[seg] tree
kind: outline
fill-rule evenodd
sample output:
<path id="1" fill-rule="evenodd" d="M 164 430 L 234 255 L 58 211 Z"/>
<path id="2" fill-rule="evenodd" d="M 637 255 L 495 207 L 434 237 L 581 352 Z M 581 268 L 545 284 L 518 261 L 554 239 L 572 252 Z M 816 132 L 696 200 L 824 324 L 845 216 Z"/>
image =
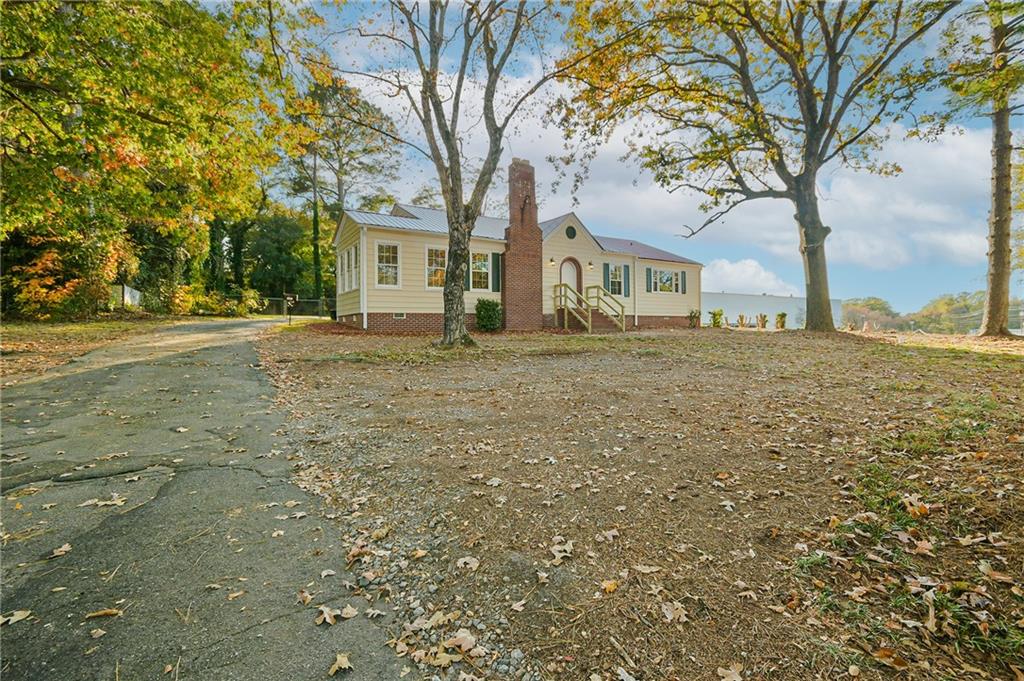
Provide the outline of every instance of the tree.
<path id="1" fill-rule="evenodd" d="M 230 12 L 209 12 L 193 4 L 171 1 L 74 3 L 43 0 L 5 4 L 0 16 L 0 29 L 4 36 L 2 82 L 4 113 L 0 117 L 5 191 L 2 226 L 4 285 L 15 294 L 4 297 L 4 307 L 29 316 L 89 313 L 107 296 L 106 285 L 116 278 L 130 277 L 139 261 L 135 248 L 167 239 L 193 245 L 200 257 L 209 239 L 199 235 L 215 214 L 231 214 L 248 200 L 256 174 L 270 157 L 267 132 L 271 106 L 262 71 L 261 51 L 249 39 L 254 3 L 237 2 Z M 258 10 L 273 6 L 260 1 Z"/>
<path id="2" fill-rule="evenodd" d="M 860 327 L 867 323 L 876 329 L 880 328 L 887 329 L 905 329 L 906 323 L 899 314 L 894 311 L 888 301 L 877 297 L 867 297 L 844 300 L 842 304 L 842 313 L 843 323 L 855 328 Z"/>
<path id="3" fill-rule="evenodd" d="M 400 135 L 411 150 L 429 160 L 435 169 L 450 231 L 444 289 L 444 329 L 441 344 L 448 346 L 473 343 L 465 325 L 464 277 L 468 267 L 470 238 L 498 164 L 508 128 L 528 100 L 559 72 L 553 69 L 531 78 L 525 57 L 536 57 L 554 12 L 548 3 L 532 4 L 526 1 L 480 0 L 455 6 L 443 0 L 420 3 L 391 0 L 388 12 L 369 18 L 358 30 L 360 35 L 377 41 L 382 48 L 375 51 L 381 67 L 357 72 L 386 88 L 391 95 L 403 98 L 420 131 Z M 482 121 L 486 144 L 476 173 L 467 172 L 463 143 L 468 132 Z M 466 101 L 468 92 L 481 97 L 476 111 Z"/>
<path id="4" fill-rule="evenodd" d="M 443 200 L 437 190 L 433 185 L 428 183 L 420 187 L 410 201 L 414 205 L 430 208 L 439 209 L 443 209 Z"/>
<path id="5" fill-rule="evenodd" d="M 704 195 L 705 222 L 687 228 L 690 237 L 746 202 L 764 198 L 789 200 L 794 207 L 805 273 L 808 330 L 833 331 L 824 242 L 832 230 L 822 222 L 817 194 L 818 174 L 832 162 L 883 173 L 898 172 L 896 165 L 873 163 L 872 154 L 889 135 L 885 123 L 901 118 L 925 82 L 914 70 L 906 51 L 953 9 L 953 3 L 909 2 L 816 3 L 802 0 L 776 4 L 754 0 L 633 3 L 626 0 L 604 3 L 577 1 L 570 32 L 572 50 L 566 61 L 578 60 L 566 79 L 576 87 L 558 106 L 562 126 L 570 138 L 581 138 L 583 146 L 565 159 L 591 158 L 598 145 L 620 126 L 631 125 L 631 154 L 669 191 L 684 189 Z M 603 42 L 609 46 L 591 59 L 579 60 Z"/>
<path id="6" fill-rule="evenodd" d="M 327 197 L 327 209 L 338 226 L 351 195 L 383 193 L 382 184 L 397 177 L 398 151 L 393 122 L 377 107 L 364 99 L 358 90 L 335 78 L 331 78 L 326 84 L 314 80 L 303 102 L 297 102 L 294 106 L 299 112 L 292 117 L 307 129 L 307 142 L 294 160 L 297 171 L 292 182 L 292 190 L 296 195 L 311 193 L 313 224 L 311 239 L 314 267 L 314 298 L 322 297 L 322 271 L 320 261 L 320 231 L 319 206 L 321 197 Z"/>
<path id="7" fill-rule="evenodd" d="M 277 209 L 271 213 L 254 221 L 251 240 L 247 247 L 247 257 L 251 271 L 250 277 L 252 286 L 265 297 L 281 297 L 286 293 L 298 292 L 307 272 L 312 269 L 311 257 L 304 257 L 303 251 L 313 251 L 309 240 L 310 224 L 283 210 Z M 301 292 L 308 295 L 312 292 L 307 289 Z"/>
<path id="8" fill-rule="evenodd" d="M 992 120 L 992 153 L 991 204 L 989 217 L 987 285 L 984 312 L 979 334 L 985 336 L 1009 335 L 1010 284 L 1012 269 L 1013 156 L 1011 114 L 1022 106 L 1019 97 L 1024 85 L 1024 3 L 1019 0 L 988 0 L 982 3 L 969 5 L 950 25 L 945 34 L 944 50 L 949 66 L 945 79 L 953 95 L 950 101 L 951 113 L 987 114 Z M 976 29 L 987 23 L 987 36 Z"/>

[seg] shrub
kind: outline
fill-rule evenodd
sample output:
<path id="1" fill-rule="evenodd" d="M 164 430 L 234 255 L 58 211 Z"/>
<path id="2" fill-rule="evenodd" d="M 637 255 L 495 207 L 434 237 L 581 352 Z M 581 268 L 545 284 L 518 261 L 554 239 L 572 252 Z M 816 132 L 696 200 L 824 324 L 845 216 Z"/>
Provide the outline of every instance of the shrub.
<path id="1" fill-rule="evenodd" d="M 503 319 L 503 311 L 500 303 L 494 300 L 481 298 L 477 302 L 475 307 L 476 323 L 476 328 L 481 331 L 489 332 L 498 330 L 502 327 Z"/>
<path id="2" fill-rule="evenodd" d="M 700 320 L 701 311 L 698 309 L 691 309 L 688 313 L 688 318 L 690 327 L 695 328 L 699 326 Z"/>
<path id="3" fill-rule="evenodd" d="M 756 323 L 758 330 L 763 330 L 767 328 L 768 318 L 767 314 L 761 313 L 756 316 Z"/>
<path id="4" fill-rule="evenodd" d="M 721 328 L 723 324 L 724 311 L 720 308 L 718 309 L 714 309 L 709 312 L 709 317 L 712 328 Z"/>
<path id="5" fill-rule="evenodd" d="M 190 311 L 193 314 L 202 314 L 224 316 L 247 316 L 262 306 L 263 301 L 259 293 L 252 289 L 242 289 L 237 296 L 228 296 L 219 292 L 215 292 L 194 294 Z"/>
<path id="6" fill-rule="evenodd" d="M 775 329 L 786 329 L 786 323 L 787 313 L 781 312 L 776 314 L 775 321 Z"/>

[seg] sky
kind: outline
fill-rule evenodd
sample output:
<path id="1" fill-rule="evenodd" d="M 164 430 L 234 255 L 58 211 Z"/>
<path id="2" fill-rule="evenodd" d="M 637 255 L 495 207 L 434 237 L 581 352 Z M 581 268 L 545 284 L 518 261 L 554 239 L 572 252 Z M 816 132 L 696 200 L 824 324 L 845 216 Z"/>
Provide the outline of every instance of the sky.
<path id="1" fill-rule="evenodd" d="M 881 177 L 832 164 L 821 171 L 818 190 L 823 221 L 834 230 L 826 242 L 831 298 L 882 297 L 900 312 L 912 312 L 939 295 L 985 288 L 991 137 L 987 118 L 964 120 L 960 126 L 931 142 L 908 138 L 905 129 L 895 125 L 878 157 L 897 162 L 904 172 L 894 177 Z M 503 149 L 502 167 L 514 157 L 528 159 L 536 168 L 540 220 L 573 211 L 594 234 L 633 238 L 704 263 L 702 289 L 708 291 L 802 295 L 804 286 L 793 207 L 788 201 L 768 199 L 747 203 L 692 238 L 683 238 L 684 226 L 703 223 L 699 196 L 662 189 L 632 162 L 621 160 L 627 149 L 625 133 L 616 133 L 590 163 L 588 179 L 573 197 L 570 179 L 560 180 L 559 170 L 546 159 L 563 151 L 563 133 L 549 121 L 544 103 L 551 101 L 560 86 L 552 84 L 518 120 Z M 388 60 L 387 47 L 346 36 L 330 45 L 336 63 L 358 70 L 371 70 Z M 409 200 L 424 183 L 435 182 L 432 166 L 412 152 L 403 164 L 401 176 L 391 192 L 401 200 Z M 402 103 L 371 82 L 352 77 L 367 96 L 411 131 L 416 130 Z M 541 67 L 536 62 L 527 60 L 516 66 L 506 87 L 514 93 Z M 468 156 L 484 148 L 480 126 L 468 130 L 463 140 Z M 356 20 L 359 6 L 330 17 L 331 26 L 344 29 Z M 1015 272 L 1011 294 L 1024 295 L 1024 277 Z M 489 201 L 503 201 L 505 189 L 501 184 L 493 189 Z"/>

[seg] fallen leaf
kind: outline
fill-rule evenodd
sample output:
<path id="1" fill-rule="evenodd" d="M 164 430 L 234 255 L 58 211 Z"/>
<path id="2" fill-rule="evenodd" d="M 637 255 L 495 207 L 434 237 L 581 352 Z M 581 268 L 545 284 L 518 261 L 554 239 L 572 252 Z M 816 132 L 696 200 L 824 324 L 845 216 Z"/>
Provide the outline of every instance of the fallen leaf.
<path id="1" fill-rule="evenodd" d="M 25 619 L 31 615 L 31 610 L 16 610 L 7 615 L 0 616 L 0 626 L 12 624 Z"/>
<path id="2" fill-rule="evenodd" d="M 717 674 L 725 681 L 743 681 L 740 673 L 743 669 L 743 665 L 738 662 L 732 662 L 728 668 L 717 667 Z"/>
<path id="3" fill-rule="evenodd" d="M 91 629 L 90 634 L 93 639 L 99 638 L 105 635 L 107 632 L 100 628 L 96 628 L 92 630 Z"/>
<path id="4" fill-rule="evenodd" d="M 517 612 L 521 612 L 525 609 L 526 601 L 525 599 L 516 602 L 511 605 L 511 609 Z"/>
<path id="5" fill-rule="evenodd" d="M 284 535 L 284 531 L 282 530 L 276 530 L 271 534 L 272 538 L 280 537 L 280 536 Z"/>
<path id="6" fill-rule="evenodd" d="M 320 574 L 321 579 L 325 578 L 325 577 L 337 575 L 335 571 L 330 569 L 324 569 Z"/>
<path id="7" fill-rule="evenodd" d="M 325 622 L 330 625 L 334 625 L 336 622 L 336 616 L 341 615 L 341 610 L 335 609 L 326 605 L 317 606 L 319 613 L 315 620 L 315 624 L 320 625 Z"/>
<path id="8" fill-rule="evenodd" d="M 683 623 L 688 622 L 688 614 L 685 608 L 679 603 L 674 601 L 672 602 L 665 602 L 661 604 L 662 612 L 667 622 L 674 622 Z"/>
<path id="9" fill-rule="evenodd" d="M 895 649 L 884 647 L 873 652 L 872 657 L 881 662 L 896 669 L 907 669 L 910 665 L 908 661 L 900 657 L 896 654 Z"/>
<path id="10" fill-rule="evenodd" d="M 601 582 L 601 586 L 604 593 L 610 594 L 615 592 L 619 586 L 619 582 L 613 579 L 611 580 L 605 580 Z"/>
<path id="11" fill-rule="evenodd" d="M 329 670 L 329 675 L 334 676 L 339 671 L 353 670 L 353 668 L 349 660 L 347 653 L 337 653 L 335 661 Z"/>
<path id="12" fill-rule="evenodd" d="M 111 616 L 116 617 L 123 614 L 123 610 L 112 608 L 106 608 L 97 611 L 91 612 L 85 615 L 85 619 L 90 619 L 94 618 Z"/>
<path id="13" fill-rule="evenodd" d="M 239 591 L 228 594 L 227 599 L 228 601 L 232 601 L 240 597 L 246 593 L 245 590 L 239 590 Z"/>
<path id="14" fill-rule="evenodd" d="M 298 601 L 304 605 L 308 605 L 312 599 L 312 594 L 305 589 L 301 589 L 298 595 Z"/>
<path id="15" fill-rule="evenodd" d="M 73 549 L 70 543 L 66 543 L 61 546 L 54 549 L 52 553 L 46 559 L 50 559 L 66 555 L 68 553 Z"/>
<path id="16" fill-rule="evenodd" d="M 477 558 L 470 556 L 466 556 L 457 560 L 456 564 L 457 568 L 468 569 L 471 571 L 476 571 L 479 566 L 479 561 Z"/>
<path id="17" fill-rule="evenodd" d="M 174 428 L 175 432 L 181 433 L 188 432 L 189 429 L 186 427 L 181 426 Z"/>
<path id="18" fill-rule="evenodd" d="M 661 568 L 657 566 L 638 565 L 634 565 L 633 568 L 638 572 L 645 574 L 652 574 L 661 570 Z"/>
<path id="19" fill-rule="evenodd" d="M 476 638 L 468 629 L 460 628 L 453 636 L 444 642 L 444 646 L 448 648 L 457 648 L 463 652 L 467 652 L 473 649 L 476 645 Z"/>
<path id="20" fill-rule="evenodd" d="M 341 610 L 340 614 L 343 619 L 350 619 L 355 617 L 359 614 L 358 610 L 350 605 L 346 604 L 344 608 Z"/>

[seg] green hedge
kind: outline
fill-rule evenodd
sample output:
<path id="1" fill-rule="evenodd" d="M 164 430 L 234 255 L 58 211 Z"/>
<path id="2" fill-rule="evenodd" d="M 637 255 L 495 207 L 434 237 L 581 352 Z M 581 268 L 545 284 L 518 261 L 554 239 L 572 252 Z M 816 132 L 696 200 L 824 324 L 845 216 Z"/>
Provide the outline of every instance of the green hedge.
<path id="1" fill-rule="evenodd" d="M 503 320 L 503 312 L 501 304 L 494 300 L 482 298 L 478 300 L 475 307 L 476 327 L 478 330 L 487 332 L 499 330 L 502 326 Z"/>

